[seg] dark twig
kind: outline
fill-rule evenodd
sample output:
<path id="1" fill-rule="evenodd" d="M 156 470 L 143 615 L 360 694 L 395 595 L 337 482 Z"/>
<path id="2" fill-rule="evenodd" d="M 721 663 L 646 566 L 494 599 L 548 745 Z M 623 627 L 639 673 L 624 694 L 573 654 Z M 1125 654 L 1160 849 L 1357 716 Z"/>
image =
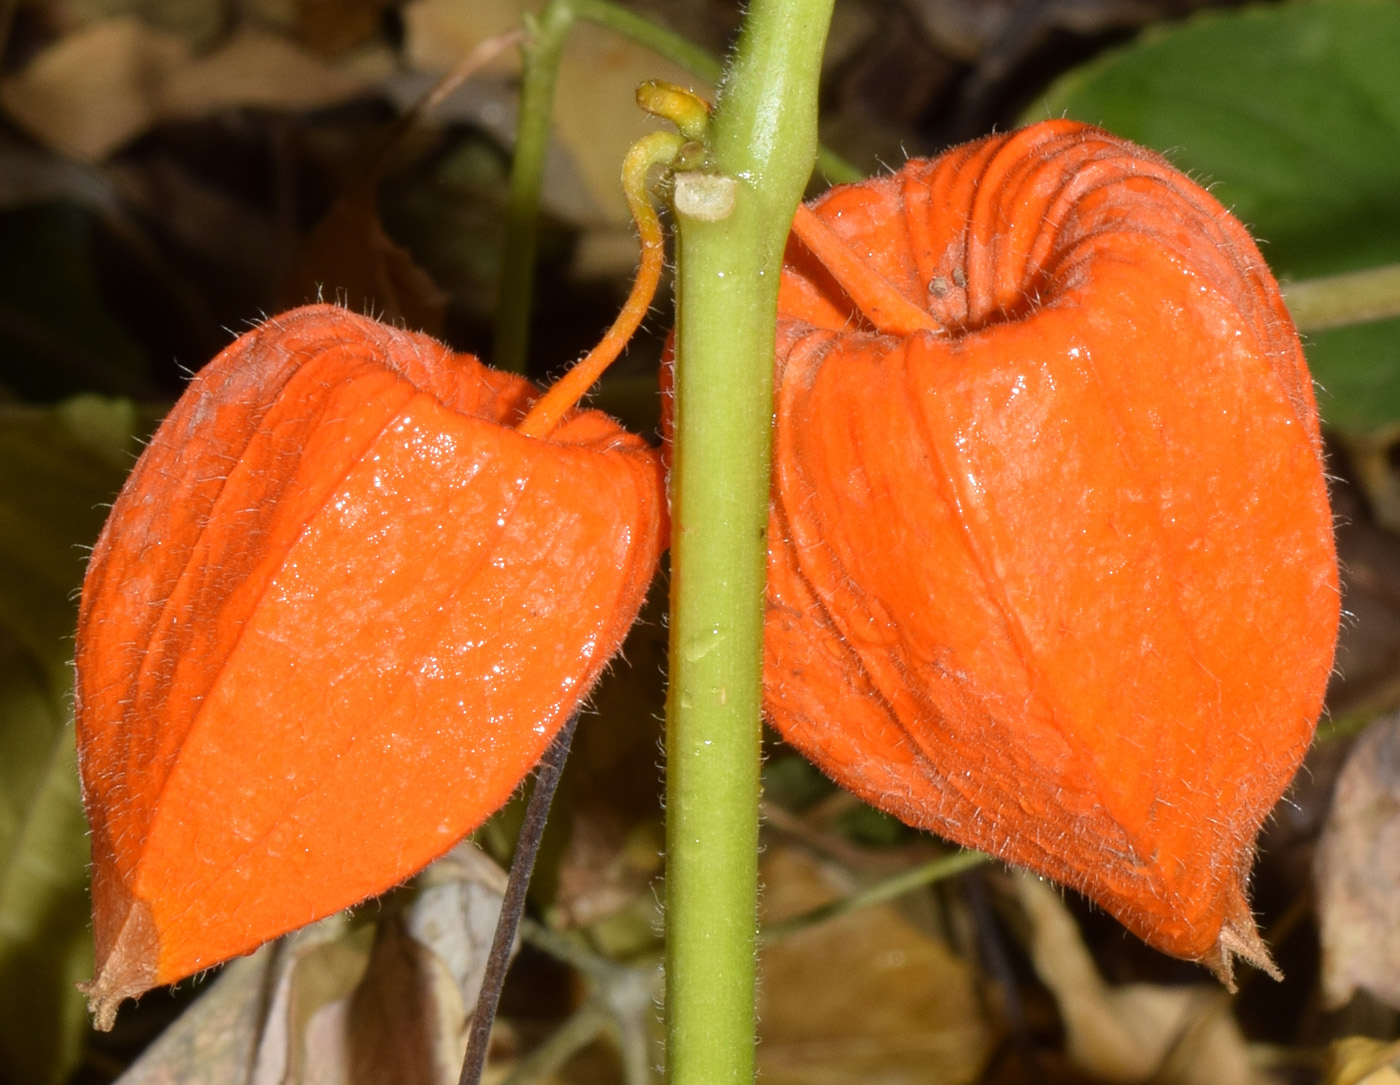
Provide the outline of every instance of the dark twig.
<path id="1" fill-rule="evenodd" d="M 490 1035 L 528 887 L 551 804 L 569 749 L 578 719 L 574 712 L 544 754 L 536 771 L 534 785 L 524 818 L 486 968 L 476 1010 L 473 1016 L 467 1048 L 458 1085 L 479 1085 L 484 1067 Z"/>

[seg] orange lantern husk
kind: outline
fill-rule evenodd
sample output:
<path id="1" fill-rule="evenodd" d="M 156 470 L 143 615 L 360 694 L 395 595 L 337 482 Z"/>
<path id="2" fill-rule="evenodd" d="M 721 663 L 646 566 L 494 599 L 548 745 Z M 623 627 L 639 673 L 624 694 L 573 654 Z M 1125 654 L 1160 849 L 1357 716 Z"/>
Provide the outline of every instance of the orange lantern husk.
<path id="1" fill-rule="evenodd" d="M 1156 155 L 1086 125 L 1059 120 L 976 142 L 887 176 L 834 190 L 800 215 L 781 290 L 766 645 L 766 713 L 783 736 L 847 789 L 903 820 L 1078 888 L 1155 948 L 1211 966 L 1228 984 L 1235 954 L 1273 970 L 1248 908 L 1246 886 L 1261 825 L 1295 773 L 1314 732 L 1333 658 L 1339 611 L 1337 570 L 1316 409 L 1298 337 L 1255 243 L 1215 200 Z"/>
<path id="2" fill-rule="evenodd" d="M 570 410 L 544 438 L 514 432 L 539 392 L 529 383 L 423 337 L 320 304 L 277 316 L 238 340 L 202 370 L 154 436 L 114 506 L 87 568 L 78 626 L 76 712 L 84 800 L 92 828 L 96 977 L 86 990 L 104 1027 L 121 999 L 182 978 L 398 884 L 452 846 L 506 801 L 618 649 L 643 600 L 665 541 L 662 472 L 657 452 L 598 411 Z"/>

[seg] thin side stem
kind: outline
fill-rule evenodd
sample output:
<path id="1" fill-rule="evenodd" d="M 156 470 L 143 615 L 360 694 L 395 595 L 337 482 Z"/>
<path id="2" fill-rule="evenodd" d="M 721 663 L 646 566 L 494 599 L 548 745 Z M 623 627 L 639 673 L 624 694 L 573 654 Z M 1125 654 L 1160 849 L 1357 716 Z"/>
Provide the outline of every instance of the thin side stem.
<path id="1" fill-rule="evenodd" d="M 503 243 L 502 266 L 493 355 L 496 368 L 523 374 L 527 364 L 529 328 L 532 313 L 539 208 L 557 78 L 566 37 L 576 19 L 584 19 L 643 45 L 713 85 L 724 72 L 718 59 L 683 37 L 608 0 L 551 0 L 532 27 L 532 34 L 524 46 L 524 74 Z M 835 184 L 860 179 L 863 174 L 829 149 L 820 148 L 823 175 Z"/>
<path id="2" fill-rule="evenodd" d="M 906 299 L 866 261 L 859 256 L 814 212 L 804 205 L 799 205 L 793 223 L 793 231 L 805 246 L 829 272 L 860 311 L 880 333 L 906 337 L 925 331 L 939 334 L 945 331 L 931 314 Z"/>
<path id="3" fill-rule="evenodd" d="M 1300 332 L 1309 333 L 1345 326 L 1400 317 L 1400 264 L 1392 264 L 1338 275 L 1284 284 L 1283 291 L 1285 301 Z"/>
<path id="4" fill-rule="evenodd" d="M 586 977 L 592 990 L 588 1004 L 605 1010 L 617 1034 L 626 1085 L 646 1085 L 651 1079 L 653 1041 L 648 1027 L 659 981 L 660 955 L 649 955 L 625 965 L 604 957 L 568 938 L 526 918 L 521 927 L 522 939 L 569 965 Z"/>
<path id="5" fill-rule="evenodd" d="M 439 80 L 401 115 L 384 138 L 366 174 L 368 183 L 377 184 L 407 135 L 447 98 L 505 50 L 522 44 L 525 39 L 525 31 L 517 29 L 484 40 Z"/>
<path id="6" fill-rule="evenodd" d="M 678 207 L 675 444 L 672 475 L 672 598 L 667 721 L 667 1080 L 685 1085 L 752 1081 L 755 1067 L 755 952 L 763 623 L 776 295 L 782 254 L 791 219 L 811 170 L 816 146 L 817 83 L 833 0 L 753 0 L 712 121 L 712 162 L 733 184 L 734 204 L 717 214 L 689 215 Z"/>
<path id="7" fill-rule="evenodd" d="M 951 877 L 985 863 L 989 857 L 981 852 L 964 850 L 928 862 L 882 880 L 863 889 L 802 914 L 764 927 L 760 934 L 761 943 L 767 944 L 849 913 L 894 899 L 908 892 Z"/>
<path id="8" fill-rule="evenodd" d="M 573 408 L 623 350 L 649 310 L 664 267 L 665 239 L 659 216 L 649 201 L 646 176 L 653 165 L 671 162 L 684 141 L 677 133 L 655 132 L 632 145 L 624 161 L 622 185 L 640 237 L 641 255 L 638 273 L 627 299 L 610 329 L 595 347 L 533 404 L 529 412 L 516 428 L 523 436 L 546 437 L 567 412 Z"/>
<path id="9" fill-rule="evenodd" d="M 492 363 L 498 368 L 519 374 L 525 371 L 528 346 L 528 331 L 532 308 L 539 206 L 557 77 L 564 43 L 575 16 L 572 0 L 551 0 L 540 15 L 523 50 L 524 73 L 504 235 L 500 292 Z"/>
<path id="10" fill-rule="evenodd" d="M 699 78 L 713 85 L 718 83 L 724 73 L 721 61 L 707 51 L 663 26 L 607 0 L 573 0 L 577 17 L 611 30 L 648 48 Z M 863 180 L 866 174 L 827 147 L 819 145 L 817 152 L 817 172 L 829 184 L 843 184 Z"/>
<path id="11" fill-rule="evenodd" d="M 472 1019 L 467 1048 L 459 1078 L 459 1085 L 479 1085 L 486 1060 L 490 1036 L 530 880 L 548 815 L 578 721 L 578 711 L 572 714 L 546 751 L 536 771 L 534 786 L 528 803 L 490 951 L 476 1010 Z"/>
<path id="12" fill-rule="evenodd" d="M 571 1016 L 543 1043 L 515 1068 L 502 1085 L 529 1085 L 546 1080 L 574 1055 L 596 1039 L 611 1022 L 606 1010 L 596 999 L 587 1002 Z"/>
<path id="13" fill-rule="evenodd" d="M 712 84 L 717 83 L 722 75 L 722 65 L 715 57 L 678 34 L 608 0 L 574 0 L 574 9 L 577 17 L 606 28 L 640 44 Z"/>
<path id="14" fill-rule="evenodd" d="M 854 183 L 865 179 L 866 174 L 832 150 L 824 146 L 819 146 L 816 163 L 816 172 L 830 185 Z"/>

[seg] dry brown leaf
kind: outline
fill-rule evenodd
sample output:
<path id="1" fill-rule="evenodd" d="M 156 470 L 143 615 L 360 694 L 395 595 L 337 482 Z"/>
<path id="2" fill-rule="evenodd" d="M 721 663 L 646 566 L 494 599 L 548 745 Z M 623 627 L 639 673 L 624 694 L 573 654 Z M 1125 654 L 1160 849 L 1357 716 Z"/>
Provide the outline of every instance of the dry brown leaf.
<path id="1" fill-rule="evenodd" d="M 1065 1028 L 1068 1056 L 1078 1068 L 1106 1081 L 1125 1084 L 1150 1081 L 1166 1085 L 1252 1085 L 1261 1081 L 1251 1066 L 1244 1038 L 1230 1013 L 1230 1005 L 1224 991 L 1214 985 L 1183 988 L 1136 984 L 1111 987 L 1102 979 L 1082 939 L 1078 928 L 1056 888 L 1031 874 L 1017 874 L 1014 882 L 1031 927 L 1030 950 L 1037 973 L 1056 999 Z"/>
<path id="2" fill-rule="evenodd" d="M 455 1082 L 465 1046 L 465 1026 L 477 996 L 505 885 L 505 873 L 472 845 L 464 843 L 423 874 L 418 895 L 405 915 L 385 917 L 379 929 L 352 926 L 340 915 L 284 938 L 228 965 L 206 993 L 128 1070 L 122 1085 L 177 1085 L 196 1080 L 203 1085 L 360 1085 L 389 1081 L 413 1085 L 450 1085 Z"/>
<path id="3" fill-rule="evenodd" d="M 365 978 L 349 1002 L 345 1033 L 331 1038 L 332 1045 L 349 1048 L 350 1085 L 375 1085 L 389 1081 L 402 1085 L 451 1085 L 461 1063 L 453 1059 L 457 1046 L 455 1041 L 462 1022 L 460 1014 L 450 1025 L 452 1031 L 444 1037 L 441 1001 L 436 997 L 443 985 L 434 983 L 435 960 L 430 952 L 408 935 L 400 919 L 392 918 L 379 923 L 375 948 Z M 319 1061 L 313 1052 L 310 1063 Z"/>
<path id="4" fill-rule="evenodd" d="M 373 1085 L 391 1081 L 401 1085 L 452 1085 L 457 1079 L 466 1043 L 466 1027 L 478 995 L 505 887 L 505 873 L 472 844 L 460 845 L 425 873 L 420 893 L 405 916 L 381 921 L 367 970 L 355 990 L 334 1001 L 323 1000 L 295 1039 L 305 1056 L 298 1059 L 284 1085 Z"/>
<path id="5" fill-rule="evenodd" d="M 663 850 L 661 826 L 653 821 L 630 826 L 620 817 L 597 807 L 575 812 L 568 843 L 560 861 L 553 915 L 556 924 L 570 928 L 590 927 L 629 907 L 640 898 L 652 902 L 650 887 L 661 872 L 659 853 Z"/>
<path id="6" fill-rule="evenodd" d="M 324 106 L 350 98 L 366 89 L 363 81 L 328 65 L 276 35 L 241 33 L 210 55 L 195 57 L 184 39 L 125 16 L 94 23 L 59 39 L 18 74 L 0 82 L 0 103 L 11 117 L 39 141 L 62 154 L 84 162 L 98 162 L 163 119 L 203 115 L 222 108 L 253 107 L 300 110 Z"/>
<path id="7" fill-rule="evenodd" d="M 189 61 L 189 50 L 182 38 L 146 26 L 131 16 L 96 23 L 63 37 L 36 57 L 23 71 L 0 82 L 0 102 L 13 120 L 46 146 L 79 161 L 96 162 L 150 127 L 162 113 L 163 89 L 172 72 Z"/>
<path id="8" fill-rule="evenodd" d="M 290 31 L 296 25 L 302 0 L 241 0 L 240 9 L 249 22 L 267 27 Z"/>
<path id="9" fill-rule="evenodd" d="M 1400 1043 L 1379 1041 L 1366 1037 L 1349 1037 L 1333 1042 L 1329 1049 L 1326 1085 L 1400 1085 L 1400 1071 L 1395 1064 L 1400 1058 Z"/>
<path id="10" fill-rule="evenodd" d="M 370 960 L 373 930 L 366 928 L 354 929 L 344 924 L 338 935 L 297 955 L 291 967 L 277 971 L 262 1031 L 254 1039 L 249 1076 L 250 1085 L 304 1085 L 308 1075 L 319 1074 L 326 1065 L 310 1042 L 312 1021 L 327 1008 L 344 1003 L 363 979 Z"/>
<path id="11" fill-rule="evenodd" d="M 535 7 L 520 0 L 480 0 L 469 5 L 450 0 L 411 0 L 401 9 L 405 32 L 404 54 L 409 67 L 422 72 L 441 73 L 449 70 L 483 41 L 521 26 L 524 13 L 536 11 Z M 486 71 L 513 71 L 519 68 L 518 54 L 504 54 L 487 66 Z"/>
<path id="12" fill-rule="evenodd" d="M 205 1085 L 266 1085 L 295 1080 L 288 1076 L 292 1006 L 316 1006 L 320 997 L 343 997 L 354 988 L 369 961 L 368 939 L 349 930 L 342 916 L 333 917 L 229 964 L 206 993 L 161 1036 L 122 1077 L 123 1085 L 179 1085 L 197 1079 Z"/>
<path id="13" fill-rule="evenodd" d="M 763 1081 L 772 1085 L 829 1085 L 859 1081 L 898 1085 L 921 1083 L 949 1085 L 976 1080 L 990 1053 L 993 1037 L 975 994 L 971 970 L 942 943 L 908 922 L 895 904 L 867 908 L 810 928 L 766 946 L 761 953 L 758 1060 Z M 799 848 L 777 845 L 766 851 L 763 864 L 765 923 L 796 916 L 855 889 L 834 867 L 823 865 Z"/>
<path id="14" fill-rule="evenodd" d="M 1400 436 L 1392 427 L 1379 433 L 1347 439 L 1343 438 L 1357 482 L 1365 493 L 1373 516 L 1380 525 L 1392 532 L 1400 530 L 1400 471 L 1396 469 L 1395 456 Z"/>
<path id="15" fill-rule="evenodd" d="M 207 42 L 214 39 L 227 25 L 229 14 L 226 0 L 42 0 L 42 6 L 57 26 L 72 27 L 129 15 L 137 17 L 145 24 L 176 34 L 190 43 Z M 34 7 L 40 7 L 41 3 L 30 3 Z"/>
<path id="16" fill-rule="evenodd" d="M 286 308 L 325 298 L 357 312 L 371 313 L 380 320 L 441 336 L 449 299 L 407 251 L 387 235 L 379 219 L 373 178 L 349 191 L 337 201 L 306 238 L 279 293 L 279 307 Z"/>
<path id="17" fill-rule="evenodd" d="M 319 53 L 333 55 L 374 40 L 379 35 L 382 16 L 391 5 L 392 0 L 301 0 L 297 13 L 296 28 L 299 39 Z"/>
<path id="18" fill-rule="evenodd" d="M 507 873 L 476 845 L 468 843 L 458 846 L 420 875 L 422 890 L 407 918 L 408 932 L 440 961 L 460 993 L 463 1017 L 471 1011 L 479 998 L 484 966 L 493 939 L 507 883 Z"/>
<path id="19" fill-rule="evenodd" d="M 300 111 L 320 108 L 350 99 L 366 89 L 363 81 L 322 61 L 309 52 L 276 35 L 254 32 L 238 33 L 215 52 L 176 68 L 163 92 L 163 105 L 167 116 L 199 116 L 232 106 Z"/>
<path id="20" fill-rule="evenodd" d="M 619 181 L 620 165 L 628 147 L 656 125 L 634 106 L 636 86 L 647 79 L 660 79 L 686 86 L 705 96 L 713 96 L 712 88 L 648 49 L 580 20 L 572 29 L 561 62 L 555 101 L 555 130 L 579 175 L 597 217 L 604 222 L 627 222 L 629 217 Z M 485 39 L 521 25 L 523 16 L 539 7 L 535 0 L 415 0 L 403 9 L 406 57 L 410 65 L 421 71 L 444 72 Z"/>
<path id="21" fill-rule="evenodd" d="M 1357 741 L 1339 775 L 1328 820 L 1318 846 L 1316 870 L 1324 997 L 1329 1006 L 1341 1006 L 1361 987 L 1392 1007 L 1400 1008 L 1400 926 L 1396 922 L 1396 903 L 1400 898 L 1400 714 L 1374 721 Z"/>

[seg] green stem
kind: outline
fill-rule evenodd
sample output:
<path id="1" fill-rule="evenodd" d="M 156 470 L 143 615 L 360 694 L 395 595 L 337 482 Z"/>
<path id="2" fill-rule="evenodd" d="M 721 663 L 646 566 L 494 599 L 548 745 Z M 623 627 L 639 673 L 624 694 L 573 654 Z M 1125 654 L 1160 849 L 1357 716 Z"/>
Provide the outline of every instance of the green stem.
<path id="1" fill-rule="evenodd" d="M 715 83 L 722 77 L 722 64 L 711 54 L 671 31 L 608 0 L 551 0 L 536 20 L 531 20 L 531 38 L 524 48 L 524 73 L 503 245 L 502 268 L 492 364 L 507 371 L 523 373 L 526 367 L 530 319 L 532 313 L 538 213 L 557 77 L 567 33 L 578 18 L 610 30 L 648 48 L 707 82 Z M 818 147 L 822 175 L 830 184 L 861 180 L 863 173 L 827 148 Z"/>
<path id="2" fill-rule="evenodd" d="M 573 0 L 551 0 L 530 29 L 532 33 L 524 49 L 524 71 L 508 205 L 505 221 L 500 292 L 492 363 L 498 368 L 517 373 L 525 372 L 534 280 L 538 213 L 556 83 L 564 42 L 575 17 Z"/>
<path id="3" fill-rule="evenodd" d="M 611 30 L 649 49 L 711 84 L 717 83 L 722 75 L 722 64 L 708 52 L 679 35 L 608 0 L 574 0 L 573 6 L 577 17 Z"/>
<path id="4" fill-rule="evenodd" d="M 858 182 L 865 179 L 865 173 L 825 146 L 819 146 L 817 155 L 816 168 L 819 175 L 830 185 L 844 184 Z"/>
<path id="5" fill-rule="evenodd" d="M 579 18 L 607 28 L 644 46 L 708 83 L 716 84 L 724 73 L 721 62 L 706 50 L 664 27 L 617 5 L 609 0 L 574 0 L 575 12 Z M 819 145 L 817 152 L 817 172 L 827 184 L 842 184 L 864 180 L 865 173 L 825 146 Z"/>
<path id="6" fill-rule="evenodd" d="M 1300 332 L 1309 333 L 1345 326 L 1400 317 L 1400 264 L 1391 264 L 1343 274 L 1285 284 L 1283 290 L 1286 303 Z"/>
<path id="7" fill-rule="evenodd" d="M 980 852 L 965 849 L 925 863 L 875 883 L 863 889 L 797 916 L 768 925 L 761 931 L 760 940 L 766 944 L 855 911 L 889 901 L 915 889 L 946 879 L 987 862 L 989 857 Z"/>
<path id="8" fill-rule="evenodd" d="M 644 1085 L 651 1080 L 653 1040 L 649 1026 L 659 978 L 660 956 L 648 954 L 645 959 L 629 964 L 621 964 L 597 954 L 565 936 L 527 919 L 521 925 L 522 938 L 570 966 L 587 978 L 592 991 L 588 1004 L 604 1009 L 616 1032 L 627 1085 Z"/>
<path id="9" fill-rule="evenodd" d="M 715 168 L 733 182 L 733 206 L 721 216 L 678 213 L 675 444 L 672 475 L 672 603 L 667 731 L 667 1080 L 680 1085 L 752 1081 L 754 1073 L 754 995 L 763 621 L 775 312 L 781 258 L 793 213 L 812 168 L 816 145 L 818 75 L 833 0 L 753 0 L 714 115 L 711 147 Z"/>
<path id="10" fill-rule="evenodd" d="M 533 1085 L 551 1078 L 570 1058 L 596 1039 L 610 1023 L 605 1009 L 595 998 L 585 1003 L 558 1029 L 513 1070 L 502 1085 Z"/>

